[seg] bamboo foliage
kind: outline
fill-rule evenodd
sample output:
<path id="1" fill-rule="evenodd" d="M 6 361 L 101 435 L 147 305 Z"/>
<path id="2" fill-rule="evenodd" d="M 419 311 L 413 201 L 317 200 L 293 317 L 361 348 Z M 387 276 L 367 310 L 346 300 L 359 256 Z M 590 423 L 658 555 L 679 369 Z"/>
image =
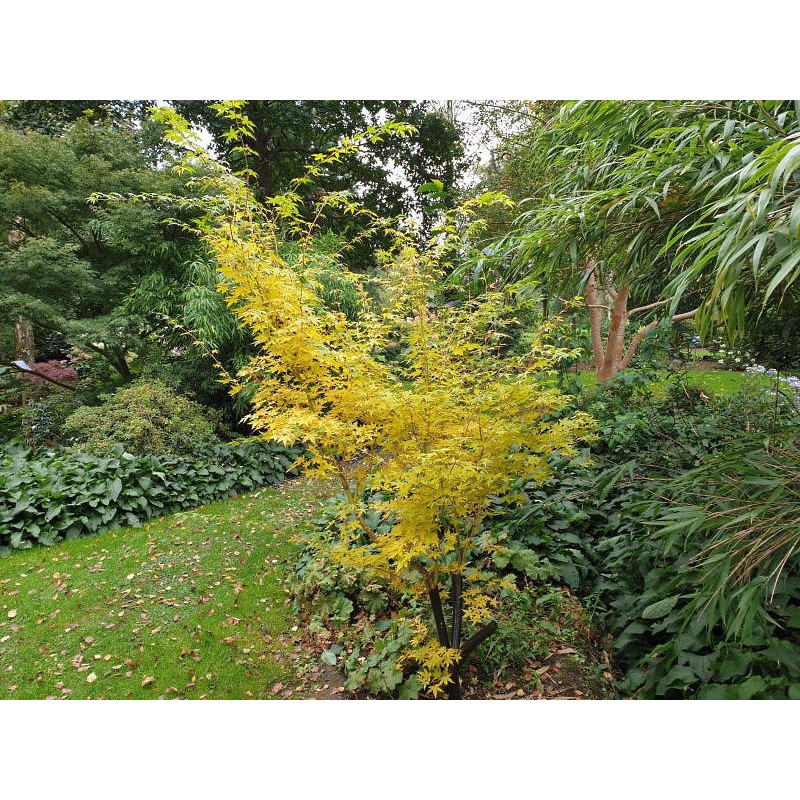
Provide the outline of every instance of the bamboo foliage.
<path id="1" fill-rule="evenodd" d="M 481 253 L 481 270 L 510 282 L 529 275 L 542 280 L 550 293 L 585 291 L 589 274 L 596 274 L 599 285 L 629 286 L 632 304 L 651 311 L 649 322 L 634 333 L 633 345 L 663 318 L 677 322 L 692 310 L 701 333 L 706 337 L 721 322 L 733 341 L 744 333 L 748 311 L 758 313 L 779 303 L 800 279 L 800 126 L 798 101 L 762 100 L 704 101 L 597 101 L 565 103 L 548 124 L 535 126 L 523 151 L 536 175 L 535 195 L 524 201 L 512 232 Z"/>

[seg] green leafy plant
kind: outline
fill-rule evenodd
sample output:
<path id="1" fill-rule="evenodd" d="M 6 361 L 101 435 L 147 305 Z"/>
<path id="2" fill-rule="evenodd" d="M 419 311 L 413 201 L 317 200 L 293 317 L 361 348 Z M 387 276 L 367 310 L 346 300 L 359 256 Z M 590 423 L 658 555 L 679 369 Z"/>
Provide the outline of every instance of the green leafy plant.
<path id="1" fill-rule="evenodd" d="M 26 549 L 36 544 L 52 545 L 63 539 L 70 539 L 124 526 L 137 526 L 148 518 L 190 508 L 252 490 L 264 485 L 280 483 L 286 474 L 297 474 L 293 466 L 301 450 L 257 439 L 232 444 L 210 443 L 198 448 L 192 456 L 134 456 L 117 445 L 105 456 L 69 451 L 47 452 L 33 459 L 29 448 L 11 445 L 0 454 L 0 550 Z"/>
<path id="2" fill-rule="evenodd" d="M 69 415 L 74 412 L 79 404 L 79 400 L 74 394 L 58 393 L 53 393 L 24 407 L 20 420 L 20 432 L 25 443 L 35 448 L 48 447 L 54 447 L 64 444 L 64 426 Z"/>
<path id="3" fill-rule="evenodd" d="M 789 697 L 797 680 L 795 632 L 800 618 L 800 584 L 797 554 L 797 414 L 790 402 L 778 404 L 763 392 L 747 392 L 713 401 L 704 400 L 678 380 L 666 392 L 646 399 L 634 386 L 639 401 L 632 411 L 629 397 L 606 389 L 587 391 L 576 400 L 596 416 L 599 436 L 584 459 L 555 464 L 556 479 L 522 489 L 530 500 L 513 509 L 501 503 L 489 524 L 533 550 L 594 609 L 593 624 L 611 636 L 615 666 L 622 672 L 619 690 L 645 698 L 714 697 L 720 698 Z"/>
<path id="4" fill-rule="evenodd" d="M 178 395 L 166 385 L 157 381 L 140 380 L 109 395 L 97 407 L 82 407 L 70 415 L 64 423 L 64 435 L 80 450 L 99 455 L 108 454 L 116 443 L 122 444 L 127 451 L 135 455 L 161 455 L 193 452 L 198 442 L 210 439 L 214 436 L 214 425 L 208 418 L 208 412 L 201 406 Z"/>

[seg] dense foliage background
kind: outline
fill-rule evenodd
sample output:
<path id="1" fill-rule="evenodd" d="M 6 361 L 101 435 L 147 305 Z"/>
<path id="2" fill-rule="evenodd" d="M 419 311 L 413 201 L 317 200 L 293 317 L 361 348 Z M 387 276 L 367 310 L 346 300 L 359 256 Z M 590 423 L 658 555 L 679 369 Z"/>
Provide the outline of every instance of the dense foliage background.
<path id="1" fill-rule="evenodd" d="M 144 101 L 1 101 L 0 121 L 0 548 L 5 551 L 96 533 L 280 482 L 304 450 L 253 437 L 277 397 L 294 393 L 298 376 L 282 371 L 271 330 L 253 314 L 227 250 L 208 236 L 227 202 L 215 183 L 224 163 L 241 178 L 253 197 L 248 219 L 269 218 L 269 248 L 242 226 L 251 264 L 270 254 L 276 293 L 300 275 L 304 321 L 322 320 L 315 369 L 331 331 L 355 330 L 350 362 L 336 361 L 326 381 L 373 364 L 338 451 L 340 461 L 364 459 L 364 438 L 387 399 L 380 382 L 389 374 L 404 411 L 421 397 L 420 414 L 491 396 L 487 375 L 500 376 L 492 392 L 523 383 L 531 408 L 492 407 L 502 431 L 534 408 L 553 430 L 577 414 L 592 418 L 595 434 L 572 453 L 563 443 L 540 448 L 548 466 L 534 481 L 530 475 L 470 506 L 466 482 L 432 524 L 441 544 L 459 516 L 475 523 L 463 559 L 474 582 L 490 586 L 493 632 L 472 653 L 480 681 L 521 673 L 533 657 L 545 658 L 552 627 L 598 654 L 597 664 L 579 667 L 616 694 L 650 698 L 796 698 L 800 681 L 798 541 L 800 438 L 800 293 L 800 127 L 797 101 L 635 101 L 473 103 L 461 122 L 453 107 L 422 101 L 246 101 L 235 108 L 207 101 L 169 101 L 210 140 L 213 158 L 195 158 Z M 346 671 L 348 688 L 373 695 L 415 697 L 425 693 L 420 663 L 403 655 L 420 644 L 419 618 L 441 634 L 441 622 L 402 574 L 389 580 L 376 571 L 370 535 L 391 537 L 404 485 L 399 481 L 349 486 L 366 530 L 356 539 L 337 504 L 311 531 L 293 577 L 294 607 L 321 644 L 323 661 Z M 459 631 L 460 572 L 450 565 L 442 571 L 441 611 Z M 470 125 L 488 136 L 491 157 L 478 167 L 467 156 Z M 416 260 L 426 266 L 398 291 L 391 272 Z M 346 401 L 315 386 L 329 415 Z M 435 380 L 423 374 L 420 357 L 439 358 Z M 521 437 L 504 456 L 519 466 L 524 448 Z M 388 120 L 406 135 L 370 135 Z M 484 200 L 470 202 L 467 178 Z"/>

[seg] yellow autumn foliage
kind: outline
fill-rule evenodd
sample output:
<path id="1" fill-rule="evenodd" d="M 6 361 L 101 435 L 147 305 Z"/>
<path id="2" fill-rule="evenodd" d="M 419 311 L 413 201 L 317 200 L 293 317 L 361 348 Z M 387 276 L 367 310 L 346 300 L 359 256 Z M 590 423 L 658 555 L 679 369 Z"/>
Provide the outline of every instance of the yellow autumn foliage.
<path id="1" fill-rule="evenodd" d="M 550 476 L 549 458 L 555 453 L 569 454 L 592 429 L 592 420 L 584 414 L 558 415 L 570 399 L 536 379 L 559 353 L 540 340 L 531 352 L 514 358 L 501 357 L 503 339 L 495 324 L 508 300 L 500 294 L 489 294 L 453 308 L 436 300 L 432 293 L 441 274 L 444 254 L 451 253 L 481 203 L 505 202 L 498 196 L 474 199 L 446 219 L 430 243 L 419 247 L 411 230 L 389 229 L 393 244 L 381 255 L 384 274 L 377 303 L 364 292 L 365 312 L 356 324 L 323 306 L 315 289 L 314 227 L 300 215 L 301 204 L 295 194 L 273 201 L 274 211 L 259 210 L 241 179 L 222 173 L 200 229 L 224 276 L 218 287 L 235 313 L 250 329 L 260 352 L 237 376 L 229 377 L 232 391 L 255 386 L 249 422 L 266 437 L 289 444 L 304 443 L 308 447 L 307 471 L 323 476 L 337 475 L 348 502 L 335 559 L 389 577 L 407 592 L 432 602 L 448 590 L 454 575 L 464 582 L 452 632 L 418 618 L 412 647 L 403 660 L 417 665 L 421 682 L 434 696 L 448 687 L 459 659 L 460 619 L 475 627 L 491 618 L 493 577 L 480 567 L 489 552 L 481 530 L 493 499 L 515 500 L 519 481 L 543 481 Z M 376 509 L 395 521 L 387 532 L 378 534 L 365 523 L 363 495 L 367 487 L 382 493 Z M 286 222 L 301 242 L 301 256 L 289 265 L 279 254 L 279 232 Z M 379 357 L 400 338 L 407 348 L 403 374 Z M 363 213 L 352 201 L 340 196 L 331 200 L 352 213 Z M 373 220 L 386 233 L 384 221 Z"/>

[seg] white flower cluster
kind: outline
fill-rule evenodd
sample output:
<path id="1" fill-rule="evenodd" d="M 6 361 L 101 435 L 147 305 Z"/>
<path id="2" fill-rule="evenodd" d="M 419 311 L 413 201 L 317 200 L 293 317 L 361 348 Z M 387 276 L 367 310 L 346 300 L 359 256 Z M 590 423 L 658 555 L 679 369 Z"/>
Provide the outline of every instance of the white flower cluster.
<path id="1" fill-rule="evenodd" d="M 748 368 L 752 366 L 757 366 L 753 355 L 748 351 L 737 348 L 721 346 L 717 353 L 718 359 L 718 363 L 737 368 L 747 365 Z"/>

